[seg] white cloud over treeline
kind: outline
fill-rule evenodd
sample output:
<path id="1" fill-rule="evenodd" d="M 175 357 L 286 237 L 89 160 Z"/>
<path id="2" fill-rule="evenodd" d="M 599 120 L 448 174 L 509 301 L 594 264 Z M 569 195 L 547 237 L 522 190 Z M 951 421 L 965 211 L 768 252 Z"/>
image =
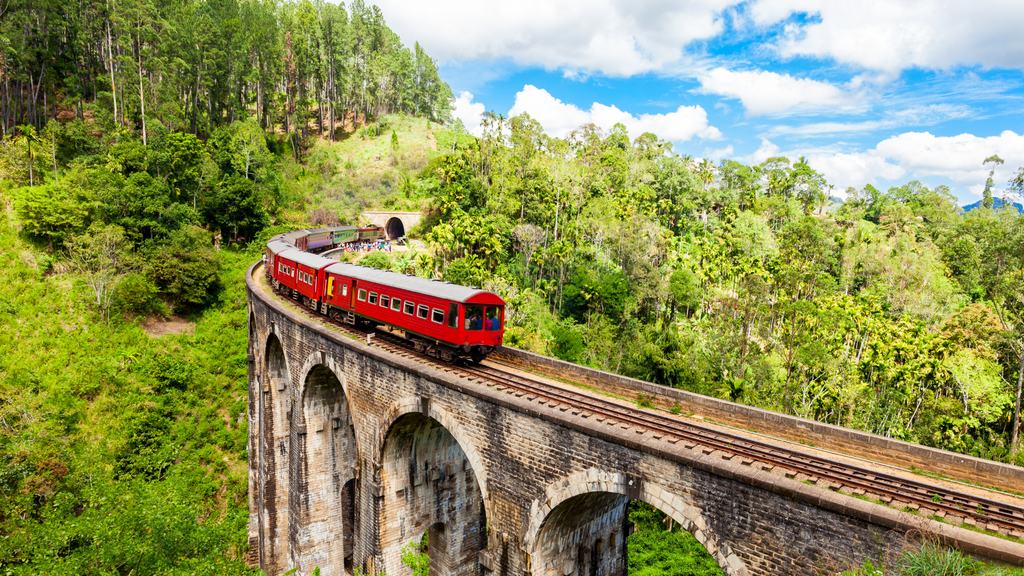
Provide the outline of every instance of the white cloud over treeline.
<path id="1" fill-rule="evenodd" d="M 632 139 L 648 131 L 665 140 L 679 142 L 695 139 L 714 140 L 721 137 L 721 132 L 709 124 L 706 112 L 701 106 L 681 106 L 673 112 L 661 114 L 632 114 L 617 107 L 594 102 L 589 109 L 584 110 L 573 104 L 564 102 L 543 89 L 530 85 L 526 85 L 516 94 L 514 106 L 506 113 L 509 118 L 525 113 L 538 122 L 549 136 L 564 138 L 575 129 L 588 124 L 593 124 L 608 132 L 616 123 L 625 125 Z M 464 91 L 456 100 L 454 116 L 462 120 L 468 131 L 476 135 L 481 133 L 480 122 L 484 112 L 484 104 L 473 102 L 473 94 Z"/>

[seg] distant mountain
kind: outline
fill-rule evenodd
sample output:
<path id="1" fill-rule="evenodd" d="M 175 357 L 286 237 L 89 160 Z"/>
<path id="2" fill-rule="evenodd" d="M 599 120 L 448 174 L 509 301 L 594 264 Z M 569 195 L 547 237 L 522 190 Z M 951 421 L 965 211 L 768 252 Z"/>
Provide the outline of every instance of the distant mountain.
<path id="1" fill-rule="evenodd" d="M 962 206 L 965 214 L 976 208 L 981 208 L 981 199 L 973 204 L 969 204 L 965 206 Z M 1002 208 L 1002 198 L 993 198 L 994 202 L 993 207 L 996 208 Z M 1024 207 L 1018 202 L 1014 202 L 1013 205 L 1017 207 L 1017 211 L 1024 214 Z"/>
<path id="2" fill-rule="evenodd" d="M 981 207 L 982 201 L 980 200 L 974 203 L 962 206 L 965 213 L 977 208 Z M 998 198 L 994 198 L 994 208 L 1001 208 L 1004 204 L 1003 199 L 996 197 Z M 1012 203 L 1013 206 L 1016 207 L 1019 212 L 1024 213 L 1024 206 L 1020 203 Z"/>

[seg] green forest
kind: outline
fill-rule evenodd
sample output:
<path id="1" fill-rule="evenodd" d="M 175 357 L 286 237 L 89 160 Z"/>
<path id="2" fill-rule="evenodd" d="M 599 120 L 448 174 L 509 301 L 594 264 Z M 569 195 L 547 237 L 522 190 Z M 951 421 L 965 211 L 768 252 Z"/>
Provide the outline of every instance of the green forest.
<path id="1" fill-rule="evenodd" d="M 717 165 L 670 153 L 673 146 L 648 132 L 631 141 L 622 125 L 607 133 L 586 125 L 564 140 L 546 137 L 537 122 L 524 115 L 509 119 L 493 116 L 484 137 L 451 144 L 456 152 L 435 158 L 412 187 L 432 212 L 421 234 L 430 251 L 417 261 L 421 272 L 494 289 L 512 304 L 506 343 L 649 381 L 834 424 L 986 458 L 1021 463 L 1019 421 L 1024 345 L 1024 221 L 1015 209 L 980 208 L 964 214 L 947 188 L 931 189 L 916 181 L 882 191 L 870 185 L 846 191 L 845 202 L 833 198 L 827 181 L 802 159 L 770 158 L 754 167 L 727 160 Z M 1021 171 L 1010 186 L 1022 190 Z"/>
<path id="2" fill-rule="evenodd" d="M 804 158 L 773 157 L 758 165 L 694 161 L 651 133 L 631 138 L 624 127 L 583 126 L 564 139 L 550 138 L 531 117 L 488 114 L 481 138 L 451 120 L 452 93 L 420 46 L 404 47 L 375 6 L 243 0 L 138 0 L 98 3 L 12 0 L 0 3 L 0 498 L 0 572 L 7 574 L 256 574 L 246 566 L 247 473 L 245 268 L 259 257 L 264 239 L 284 230 L 357 221 L 366 208 L 424 210 L 409 251 L 375 255 L 367 264 L 491 289 L 508 300 L 506 344 L 673 387 L 981 457 L 1024 465 L 1019 419 L 1024 361 L 1024 218 L 1011 209 L 992 209 L 990 177 L 983 206 L 964 214 L 949 189 L 912 182 L 883 191 L 868 185 L 839 194 Z M 641 507 L 631 510 L 639 531 L 630 537 L 631 573 L 707 572 L 712 561 L 688 553 L 695 541 L 665 528 L 661 514 Z M 189 327 L 182 334 L 154 335 L 167 319 Z M 1019 171 L 1009 189 L 1024 192 L 1024 172 Z"/>

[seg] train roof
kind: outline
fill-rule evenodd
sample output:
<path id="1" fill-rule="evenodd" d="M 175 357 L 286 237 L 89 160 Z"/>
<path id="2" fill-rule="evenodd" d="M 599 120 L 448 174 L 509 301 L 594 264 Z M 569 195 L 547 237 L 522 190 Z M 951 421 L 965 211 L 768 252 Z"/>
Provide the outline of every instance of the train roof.
<path id="1" fill-rule="evenodd" d="M 277 255 L 287 250 L 295 249 L 295 247 L 289 243 L 281 240 L 272 240 L 267 243 L 267 247 L 273 255 Z"/>
<path id="2" fill-rule="evenodd" d="M 319 270 L 338 262 L 318 255 L 292 248 L 291 250 L 279 254 L 279 256 L 300 264 Z"/>
<path id="3" fill-rule="evenodd" d="M 285 233 L 281 235 L 281 240 L 289 243 L 295 245 L 297 239 L 308 235 L 308 230 L 303 229 Z"/>
<path id="4" fill-rule="evenodd" d="M 504 300 L 499 296 L 491 292 L 477 288 L 467 287 L 446 282 L 431 280 L 354 264 L 336 263 L 328 268 L 327 272 L 337 274 L 356 279 L 452 301 L 463 303 L 476 303 L 500 305 L 505 305 Z"/>

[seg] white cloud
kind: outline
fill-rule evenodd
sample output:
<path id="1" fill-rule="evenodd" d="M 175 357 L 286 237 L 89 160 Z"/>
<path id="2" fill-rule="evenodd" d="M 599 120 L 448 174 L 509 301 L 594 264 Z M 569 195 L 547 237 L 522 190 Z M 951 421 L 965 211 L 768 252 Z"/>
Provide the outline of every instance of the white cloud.
<path id="1" fill-rule="evenodd" d="M 1018 167 L 1024 165 L 1024 134 L 1019 135 L 1011 131 L 1004 131 L 999 136 L 979 137 L 969 134 L 947 137 L 938 137 L 926 132 L 909 132 L 882 141 L 875 148 L 877 153 L 898 162 L 900 166 L 918 176 L 941 176 L 949 178 L 958 185 L 965 186 L 984 182 L 990 170 L 982 165 L 984 159 L 994 154 L 999 155 L 1005 162 L 996 172 L 994 179 L 997 187 L 1002 188 Z"/>
<path id="2" fill-rule="evenodd" d="M 842 63 L 852 64 L 894 75 L 907 68 L 947 69 L 960 65 L 979 65 L 983 67 L 1024 68 L 1024 35 L 1020 34 L 1020 23 L 1024 21 L 1024 3 L 1019 0 L 990 0 L 981 3 L 950 0 L 860 0 L 852 3 L 832 0 L 758 0 L 746 13 L 758 25 L 769 25 L 784 21 L 792 15 L 804 13 L 814 16 L 803 23 L 788 22 L 775 48 L 785 57 L 799 56 L 830 57 Z"/>
<path id="3" fill-rule="evenodd" d="M 781 151 L 780 147 L 774 144 L 765 138 L 762 138 L 759 148 L 751 154 L 745 157 L 740 158 L 741 162 L 751 165 L 759 164 L 767 159 L 767 158 L 781 155 Z"/>
<path id="4" fill-rule="evenodd" d="M 409 2 L 405 0 L 376 0 L 386 17 L 388 25 L 408 44 L 418 40 L 428 53 L 442 62 L 508 58 L 525 65 L 539 65 L 548 69 L 567 68 L 570 74 L 596 72 L 612 76 L 628 76 L 658 70 L 681 59 L 684 47 L 694 41 L 715 37 L 725 29 L 719 13 L 737 0 L 691 0 L 683 3 L 666 0 L 495 0 L 484 3 L 472 0 L 436 0 L 429 2 Z"/>
<path id="5" fill-rule="evenodd" d="M 453 112 L 453 116 L 462 121 L 465 127 L 469 132 L 478 137 L 482 135 L 481 119 L 485 111 L 485 106 L 481 103 L 473 102 L 473 94 L 464 90 L 455 101 L 455 106 Z"/>
<path id="6" fill-rule="evenodd" d="M 837 110 L 853 110 L 861 106 L 862 96 L 852 83 L 845 88 L 826 82 L 797 78 L 790 75 L 767 71 L 734 71 L 719 67 L 697 75 L 702 87 L 697 91 L 706 94 L 717 94 L 741 100 L 749 116 L 822 109 Z"/>
<path id="7" fill-rule="evenodd" d="M 829 183 L 835 185 L 836 190 L 842 190 L 850 186 L 860 187 L 868 183 L 877 184 L 880 179 L 889 181 L 901 178 L 908 172 L 904 167 L 887 161 L 885 157 L 874 151 L 851 153 L 813 153 L 807 156 L 811 166 L 823 174 Z"/>
<path id="8" fill-rule="evenodd" d="M 580 126 L 591 123 L 609 131 L 617 122 L 625 125 L 632 139 L 645 132 L 652 132 L 660 138 L 675 142 L 685 141 L 695 137 L 714 140 L 721 137 L 720 130 L 708 124 L 706 111 L 699 106 L 681 106 L 674 112 L 663 114 L 643 114 L 635 116 L 614 106 L 609 106 L 594 102 L 589 110 L 583 110 L 572 104 L 566 104 L 546 91 L 527 84 L 516 96 L 516 101 L 507 116 L 512 117 L 525 112 L 540 123 L 548 135 L 559 137 L 564 137 Z"/>
<path id="9" fill-rule="evenodd" d="M 850 186 L 860 187 L 867 183 L 878 185 L 883 181 L 888 182 L 930 178 L 949 179 L 955 188 L 974 196 L 979 196 L 991 168 L 983 165 L 984 160 L 995 153 L 1006 162 L 995 170 L 994 180 L 997 196 L 1020 165 L 1024 167 L 1024 134 L 1005 131 L 997 136 L 983 137 L 968 134 L 946 137 L 933 135 L 927 132 L 907 132 L 881 141 L 873 149 L 850 153 L 825 149 L 813 150 L 783 150 L 763 137 L 759 149 L 741 160 L 750 164 L 757 164 L 772 156 L 786 156 L 792 160 L 805 154 L 811 166 L 823 174 L 839 191 Z"/>
<path id="10" fill-rule="evenodd" d="M 886 111 L 882 119 L 858 122 L 824 122 L 790 126 L 776 125 L 767 131 L 766 136 L 790 135 L 810 137 L 829 136 L 844 134 L 866 133 L 903 127 L 920 127 L 933 125 L 943 121 L 966 118 L 972 115 L 973 111 L 965 105 L 938 104 L 936 105 L 918 106 L 905 109 Z"/>
<path id="11" fill-rule="evenodd" d="M 716 162 L 724 158 L 731 156 L 734 152 L 734 148 L 732 145 L 728 145 L 724 148 L 718 149 L 712 149 L 706 148 L 704 152 L 704 157 L 708 159 Z"/>

